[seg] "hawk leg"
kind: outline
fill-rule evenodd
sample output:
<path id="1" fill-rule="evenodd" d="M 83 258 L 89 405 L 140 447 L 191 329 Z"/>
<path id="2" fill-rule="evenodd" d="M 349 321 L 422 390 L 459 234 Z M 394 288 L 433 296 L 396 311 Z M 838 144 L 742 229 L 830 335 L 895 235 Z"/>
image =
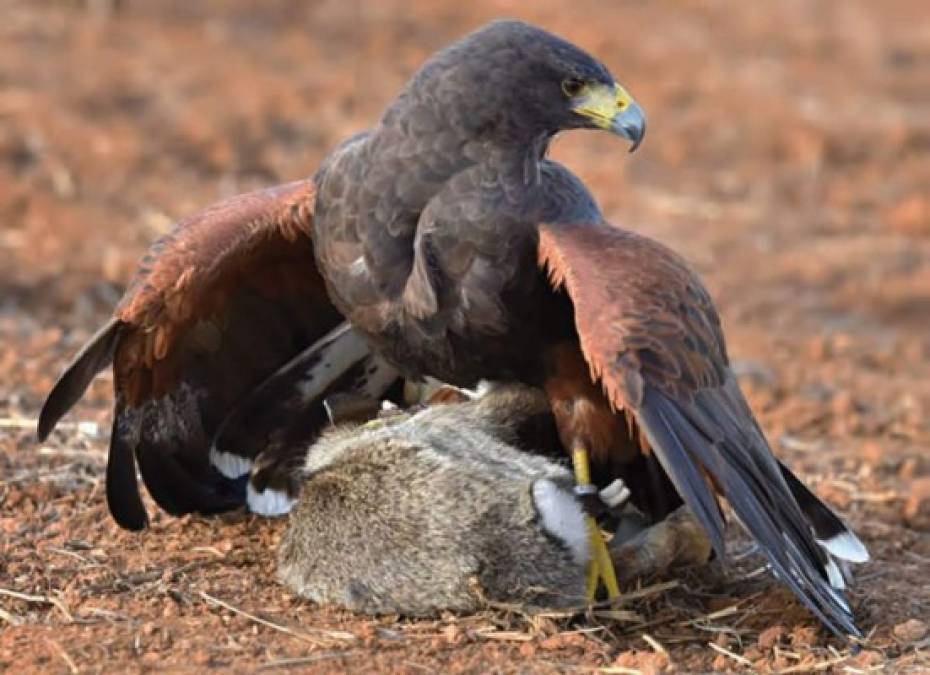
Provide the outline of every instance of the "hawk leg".
<path id="1" fill-rule="evenodd" d="M 589 536 L 591 555 L 588 568 L 586 588 L 588 600 L 593 600 L 602 582 L 609 599 L 619 597 L 620 593 L 612 561 L 606 543 L 594 517 L 589 515 L 585 518 Z M 584 447 L 576 447 L 573 452 L 573 461 L 576 483 L 580 493 L 584 493 L 596 489 L 591 482 L 588 452 Z"/>

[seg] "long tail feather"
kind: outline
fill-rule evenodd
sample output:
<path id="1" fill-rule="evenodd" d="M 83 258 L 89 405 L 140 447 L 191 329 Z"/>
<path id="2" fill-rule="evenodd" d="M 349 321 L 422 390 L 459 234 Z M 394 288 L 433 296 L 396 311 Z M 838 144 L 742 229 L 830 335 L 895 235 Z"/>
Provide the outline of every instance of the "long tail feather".
<path id="1" fill-rule="evenodd" d="M 661 463 L 680 489 L 683 498 L 709 533 L 716 547 L 722 534 L 720 523 L 707 508 L 713 492 L 709 481 L 702 476 L 702 470 L 715 483 L 728 500 L 739 520 L 759 544 L 777 577 L 791 589 L 813 613 L 838 635 L 859 635 L 848 604 L 839 589 L 841 575 L 827 552 L 816 540 L 813 531 L 764 439 L 753 426 L 739 423 L 747 411 L 734 380 L 729 379 L 722 387 L 698 392 L 692 401 L 677 401 L 654 389 L 647 388 L 642 406 L 637 415 Z"/>
<path id="2" fill-rule="evenodd" d="M 120 331 L 120 322 L 116 319 L 111 319 L 86 344 L 66 368 L 47 397 L 39 416 L 37 435 L 40 441 L 44 441 L 64 414 L 68 412 L 81 397 L 95 376 L 102 370 L 111 364 Z"/>
<path id="3" fill-rule="evenodd" d="M 138 439 L 138 430 L 117 415 L 112 426 L 111 436 L 106 471 L 106 496 L 109 509 L 114 519 L 121 528 L 139 532 L 148 525 L 148 517 L 139 490 L 134 449 Z"/>
<path id="4" fill-rule="evenodd" d="M 852 530 L 827 506 L 800 481 L 783 463 L 779 462 L 782 474 L 813 532 L 817 542 L 828 555 L 827 571 L 832 587 L 842 590 L 846 587 L 846 581 L 849 574 L 847 562 L 858 563 L 867 562 L 870 558 L 867 548 Z"/>

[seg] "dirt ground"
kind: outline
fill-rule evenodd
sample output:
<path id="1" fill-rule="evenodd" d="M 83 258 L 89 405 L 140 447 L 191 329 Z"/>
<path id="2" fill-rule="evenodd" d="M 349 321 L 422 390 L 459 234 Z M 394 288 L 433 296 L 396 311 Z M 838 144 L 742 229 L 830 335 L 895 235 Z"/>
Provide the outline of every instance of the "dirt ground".
<path id="1" fill-rule="evenodd" d="M 926 672 L 930 667 L 930 92 L 930 11 L 925 0 L 752 3 L 451 1 L 185 2 L 0 1 L 0 671 L 101 672 L 302 669 L 317 671 L 475 672 L 776 670 L 782 672 Z M 629 593 L 621 609 L 575 617 L 528 617 L 504 608 L 473 617 L 444 616 L 428 621 L 360 617 L 297 600 L 274 581 L 274 551 L 284 523 L 237 514 L 218 519 L 157 517 L 143 535 L 121 532 L 108 517 L 101 488 L 112 399 L 110 377 L 101 377 L 46 445 L 36 444 L 33 424 L 43 397 L 67 360 L 108 315 L 145 246 L 177 218 L 225 196 L 307 175 L 339 140 L 371 123 L 410 73 L 432 50 L 498 16 L 521 16 L 559 33 L 599 56 L 642 103 L 649 116 L 649 136 L 636 156 L 604 135 L 574 134 L 559 138 L 554 153 L 587 181 L 612 222 L 657 237 L 686 255 L 703 274 L 720 307 L 736 368 L 775 450 L 851 521 L 871 548 L 874 561 L 858 569 L 852 603 L 867 637 L 858 655 L 827 635 L 734 537 L 734 561 L 647 580 Z"/>

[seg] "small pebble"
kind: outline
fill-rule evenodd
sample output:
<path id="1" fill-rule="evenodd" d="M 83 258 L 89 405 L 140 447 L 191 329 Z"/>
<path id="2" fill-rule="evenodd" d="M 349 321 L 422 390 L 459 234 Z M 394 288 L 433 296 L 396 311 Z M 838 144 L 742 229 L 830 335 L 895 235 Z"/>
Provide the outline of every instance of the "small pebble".
<path id="1" fill-rule="evenodd" d="M 779 643 L 782 637 L 785 635 L 786 631 L 785 627 L 781 625 L 776 625 L 768 628 L 759 635 L 757 643 L 759 648 L 763 650 L 769 650 Z"/>

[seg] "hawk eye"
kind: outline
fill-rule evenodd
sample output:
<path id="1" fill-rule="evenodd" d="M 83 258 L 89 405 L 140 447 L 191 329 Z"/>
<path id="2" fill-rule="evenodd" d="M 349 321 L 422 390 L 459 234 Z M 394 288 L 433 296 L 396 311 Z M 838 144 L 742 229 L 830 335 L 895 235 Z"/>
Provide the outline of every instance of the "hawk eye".
<path id="1" fill-rule="evenodd" d="M 583 80 L 576 78 L 568 78 L 562 82 L 562 90 L 565 95 L 570 98 L 573 98 L 581 94 L 585 89 L 587 85 Z"/>

